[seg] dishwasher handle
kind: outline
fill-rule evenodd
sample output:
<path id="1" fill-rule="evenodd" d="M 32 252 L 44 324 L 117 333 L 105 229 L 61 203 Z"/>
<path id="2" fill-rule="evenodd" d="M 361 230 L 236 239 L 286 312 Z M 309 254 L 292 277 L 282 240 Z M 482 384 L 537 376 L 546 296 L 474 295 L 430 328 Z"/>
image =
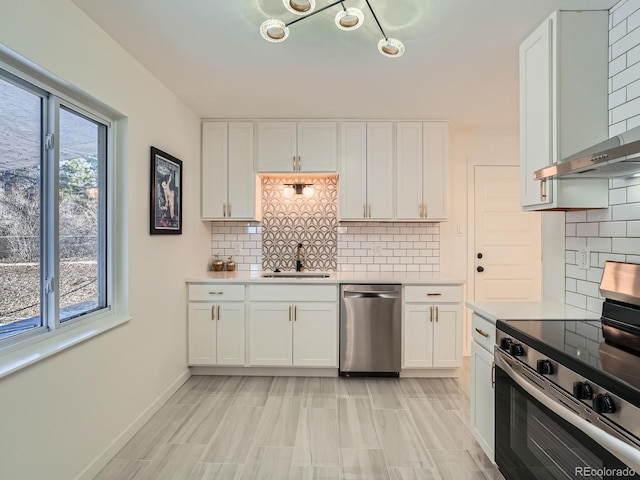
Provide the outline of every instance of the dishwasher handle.
<path id="1" fill-rule="evenodd" d="M 395 291 L 343 291 L 343 298 L 399 298 L 401 292 Z"/>

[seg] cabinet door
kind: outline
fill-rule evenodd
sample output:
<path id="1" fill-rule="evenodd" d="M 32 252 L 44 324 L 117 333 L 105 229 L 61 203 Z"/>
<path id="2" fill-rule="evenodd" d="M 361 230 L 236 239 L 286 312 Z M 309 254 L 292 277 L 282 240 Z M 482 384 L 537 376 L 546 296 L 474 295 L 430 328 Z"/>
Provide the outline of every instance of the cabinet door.
<path id="1" fill-rule="evenodd" d="M 227 303 L 219 303 L 216 307 L 216 359 L 218 365 L 245 365 L 245 304 L 241 302 L 229 302 Z"/>
<path id="2" fill-rule="evenodd" d="M 471 409 L 470 413 L 471 429 L 474 437 L 480 445 L 490 460 L 494 463 L 494 419 L 495 415 L 494 408 L 495 403 L 494 394 L 495 394 L 492 380 L 493 360 L 493 355 L 473 341 L 471 347 Z"/>
<path id="3" fill-rule="evenodd" d="M 253 122 L 231 122 L 228 126 L 228 194 L 227 217 L 235 219 L 255 219 L 255 212 L 256 176 L 254 170 L 254 131 Z"/>
<path id="4" fill-rule="evenodd" d="M 337 307 L 336 303 L 324 302 L 315 303 L 307 302 L 301 302 L 294 305 L 293 344 L 293 365 L 300 366 L 315 366 L 338 367 L 338 343 L 337 338 L 338 324 Z"/>
<path id="5" fill-rule="evenodd" d="M 548 19 L 529 36 L 520 47 L 520 157 L 521 179 L 521 202 L 522 206 L 552 203 L 552 179 L 543 184 L 533 179 L 533 172 L 548 165 L 553 162 L 553 152 L 552 125 L 551 79 L 553 74 L 551 53 L 552 37 L 552 20 Z"/>
<path id="6" fill-rule="evenodd" d="M 297 159 L 296 134 L 296 122 L 257 122 L 257 162 L 258 172 L 289 172 L 293 171 Z"/>
<path id="7" fill-rule="evenodd" d="M 251 302 L 250 306 L 249 321 L 249 331 L 250 343 L 249 352 L 251 365 L 265 365 L 269 366 L 292 365 L 292 304 L 276 302 Z"/>
<path id="8" fill-rule="evenodd" d="M 228 145 L 227 122 L 203 122 L 202 127 L 202 175 L 201 216 L 205 219 L 222 219 L 226 210 L 227 194 L 227 167 Z"/>
<path id="9" fill-rule="evenodd" d="M 190 365 L 216 365 L 216 335 L 215 304 L 205 303 L 190 303 L 188 315 L 188 360 Z"/>
<path id="10" fill-rule="evenodd" d="M 460 367 L 462 364 L 462 343 L 461 320 L 461 307 L 458 305 L 439 304 L 434 306 L 433 361 L 433 367 L 442 368 Z"/>
<path id="11" fill-rule="evenodd" d="M 428 220 L 445 220 L 447 216 L 448 196 L 448 154 L 449 147 L 448 124 L 444 122 L 424 122 L 423 127 L 423 158 L 422 181 L 423 189 L 424 217 Z"/>
<path id="12" fill-rule="evenodd" d="M 398 122 L 396 126 L 396 216 L 397 220 L 418 220 L 422 217 L 423 193 L 423 127 L 421 122 Z"/>
<path id="13" fill-rule="evenodd" d="M 367 128 L 365 122 L 346 122 L 341 124 L 340 147 L 340 173 L 339 180 L 340 218 L 346 220 L 362 220 L 366 215 L 366 204 L 367 172 L 366 168 L 367 156 Z"/>
<path id="14" fill-rule="evenodd" d="M 409 368 L 433 367 L 433 322 L 434 310 L 433 305 L 423 304 L 405 304 L 404 309 L 403 350 L 403 367 Z"/>
<path id="15" fill-rule="evenodd" d="M 297 127 L 297 153 L 299 157 L 299 171 L 306 172 L 320 172 L 337 173 L 337 147 L 336 143 L 337 135 L 337 126 L 335 122 L 298 122 Z"/>
<path id="16" fill-rule="evenodd" d="M 393 185 L 394 173 L 393 150 L 393 127 L 392 122 L 368 122 L 367 128 L 367 218 L 381 220 L 389 220 L 393 218 Z"/>

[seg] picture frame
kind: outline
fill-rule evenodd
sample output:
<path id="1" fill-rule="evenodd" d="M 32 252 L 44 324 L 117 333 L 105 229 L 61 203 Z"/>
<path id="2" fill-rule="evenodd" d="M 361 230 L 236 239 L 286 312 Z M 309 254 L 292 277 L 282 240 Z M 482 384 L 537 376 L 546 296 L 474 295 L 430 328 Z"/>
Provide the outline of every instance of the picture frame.
<path id="1" fill-rule="evenodd" d="M 150 234 L 182 234 L 182 161 L 171 155 L 159 149 L 152 146 L 150 152 Z"/>

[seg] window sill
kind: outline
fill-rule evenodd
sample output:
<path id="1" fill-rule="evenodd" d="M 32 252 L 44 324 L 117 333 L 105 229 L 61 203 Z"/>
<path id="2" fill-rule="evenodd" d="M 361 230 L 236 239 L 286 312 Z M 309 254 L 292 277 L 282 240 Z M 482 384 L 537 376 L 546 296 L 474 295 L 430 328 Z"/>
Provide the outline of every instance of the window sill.
<path id="1" fill-rule="evenodd" d="M 48 332 L 32 339 L 28 344 L 4 353 L 0 353 L 0 379 L 28 366 L 43 360 L 87 340 L 103 333 L 127 322 L 132 318 L 127 315 L 111 315 L 107 316 L 99 316 L 91 320 L 80 322 L 76 325 L 61 329 L 54 333 Z"/>

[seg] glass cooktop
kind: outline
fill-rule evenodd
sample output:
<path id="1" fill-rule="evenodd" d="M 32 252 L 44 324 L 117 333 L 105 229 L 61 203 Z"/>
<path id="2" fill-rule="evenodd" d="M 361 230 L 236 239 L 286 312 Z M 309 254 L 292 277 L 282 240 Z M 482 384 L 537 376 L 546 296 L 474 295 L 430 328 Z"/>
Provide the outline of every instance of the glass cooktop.
<path id="1" fill-rule="evenodd" d="M 623 349 L 606 342 L 602 333 L 602 325 L 600 320 L 498 320 L 497 328 L 523 344 L 528 345 L 569 368 L 580 375 L 588 378 L 620 396 L 633 398 L 635 404 L 640 396 L 640 357 Z"/>

